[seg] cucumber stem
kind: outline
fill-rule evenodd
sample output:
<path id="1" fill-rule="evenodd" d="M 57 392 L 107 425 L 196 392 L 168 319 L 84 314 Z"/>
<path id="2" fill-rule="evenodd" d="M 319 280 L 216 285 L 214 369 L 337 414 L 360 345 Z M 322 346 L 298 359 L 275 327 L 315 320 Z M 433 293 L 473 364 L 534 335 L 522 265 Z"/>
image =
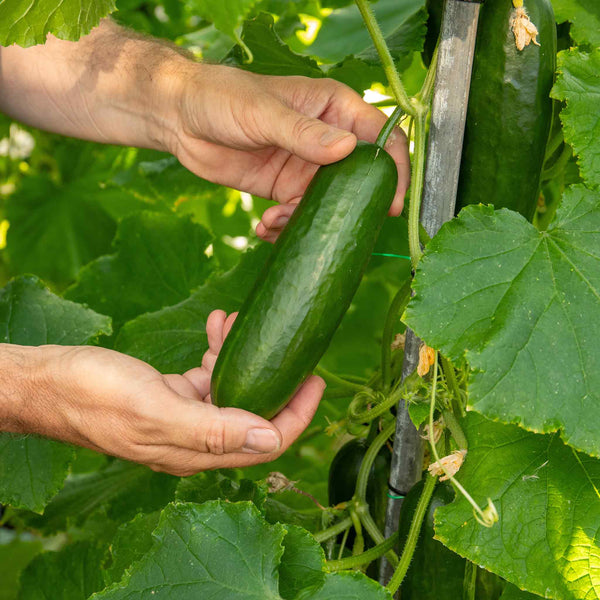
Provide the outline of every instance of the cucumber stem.
<path id="1" fill-rule="evenodd" d="M 468 443 L 465 435 L 453 412 L 449 410 L 443 410 L 442 415 L 445 425 L 447 426 L 459 449 L 466 450 L 468 449 Z"/>
<path id="2" fill-rule="evenodd" d="M 387 314 L 383 332 L 382 345 L 381 367 L 382 375 L 382 386 L 384 393 L 389 390 L 391 382 L 391 347 L 396 320 L 403 313 L 410 298 L 411 285 L 412 281 L 408 280 L 400 289 L 396 294 L 393 299 Z"/>
<path id="3" fill-rule="evenodd" d="M 391 579 L 386 586 L 393 596 L 397 592 L 407 572 L 409 565 L 413 558 L 422 524 L 434 490 L 437 478 L 428 474 L 418 503 L 412 519 L 406 542 L 404 547 L 397 567 Z"/>
<path id="4" fill-rule="evenodd" d="M 418 113 L 414 120 L 415 126 L 415 145 L 413 157 L 413 163 L 408 224 L 408 235 L 410 252 L 413 270 L 415 271 L 423 253 L 421 249 L 419 238 L 420 218 L 420 212 L 424 180 L 426 145 L 426 121 L 427 109 L 421 109 Z"/>
<path id="5" fill-rule="evenodd" d="M 378 545 L 384 543 L 385 538 L 375 523 L 368 510 L 368 506 L 365 504 L 362 506 L 357 508 L 357 512 L 364 527 L 373 541 Z M 398 565 L 398 558 L 394 550 L 389 549 L 385 554 L 386 558 L 394 568 Z"/>
<path id="6" fill-rule="evenodd" d="M 464 408 L 462 403 L 462 399 L 459 386 L 453 366 L 447 358 L 440 354 L 442 370 L 448 386 L 452 394 L 453 398 L 452 409 L 463 417 L 464 415 Z"/>
<path id="7" fill-rule="evenodd" d="M 359 10 L 379 56 L 385 73 L 397 103 L 405 113 L 413 115 L 416 111 L 409 98 L 406 92 L 396 69 L 390 52 L 382 32 L 371 8 L 368 0 L 355 0 L 357 6 Z"/>
<path id="8" fill-rule="evenodd" d="M 349 517 L 347 517 L 342 520 L 327 528 L 314 534 L 314 538 L 320 543 L 321 543 L 343 532 L 352 526 L 352 519 Z"/>
<path id="9" fill-rule="evenodd" d="M 332 373 L 319 365 L 314 370 L 315 373 L 320 376 L 328 382 L 336 384 L 343 388 L 356 392 L 363 392 L 370 391 L 370 387 L 350 381 Z"/>
<path id="10" fill-rule="evenodd" d="M 331 560 L 326 562 L 324 567 L 327 572 L 335 572 L 343 570 L 353 569 L 362 565 L 367 564 L 379 558 L 394 547 L 398 539 L 398 533 L 394 533 L 382 543 L 375 546 L 366 551 L 361 554 L 336 560 Z"/>
<path id="11" fill-rule="evenodd" d="M 397 106 L 389 117 L 378 135 L 376 141 L 376 145 L 383 149 L 388 139 L 400 117 L 404 114 L 402 108 L 399 106 Z"/>
<path id="12" fill-rule="evenodd" d="M 378 434 L 369 447 L 363 458 L 357 478 L 357 482 L 354 497 L 359 503 L 366 503 L 366 493 L 369 475 L 375 459 L 380 450 L 395 430 L 395 421 L 392 421 Z"/>
<path id="13" fill-rule="evenodd" d="M 431 105 L 433 94 L 438 59 L 439 45 L 439 38 L 437 44 L 436 44 L 428 70 L 422 87 L 417 96 L 418 99 L 427 106 Z"/>

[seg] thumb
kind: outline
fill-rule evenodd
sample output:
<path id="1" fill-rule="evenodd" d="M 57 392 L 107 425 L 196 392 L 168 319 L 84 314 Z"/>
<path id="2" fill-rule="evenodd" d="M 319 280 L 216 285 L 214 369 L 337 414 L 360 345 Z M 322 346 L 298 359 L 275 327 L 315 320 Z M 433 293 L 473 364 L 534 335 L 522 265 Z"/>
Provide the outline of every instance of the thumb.
<path id="1" fill-rule="evenodd" d="M 277 118 L 269 118 L 271 130 L 270 140 L 273 144 L 285 149 L 304 160 L 316 164 L 327 164 L 340 160 L 349 154 L 356 147 L 357 139 L 352 132 L 332 126 L 318 119 L 309 117 L 280 104 Z"/>
<path id="2" fill-rule="evenodd" d="M 177 419 L 179 427 L 175 429 L 178 439 L 173 441 L 176 445 L 204 453 L 219 455 L 235 452 L 252 453 L 270 453 L 278 451 L 281 447 L 282 441 L 281 433 L 272 423 L 254 414 L 241 409 L 226 407 L 222 408 L 206 403 L 191 401 L 186 415 L 181 415 L 183 419 Z"/>

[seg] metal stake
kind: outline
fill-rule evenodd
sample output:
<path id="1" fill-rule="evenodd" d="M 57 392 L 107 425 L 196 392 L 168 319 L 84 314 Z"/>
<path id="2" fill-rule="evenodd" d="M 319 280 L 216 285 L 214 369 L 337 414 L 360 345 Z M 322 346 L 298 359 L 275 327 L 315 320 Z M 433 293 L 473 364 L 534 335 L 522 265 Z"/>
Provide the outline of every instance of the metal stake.
<path id="1" fill-rule="evenodd" d="M 421 222 L 429 235 L 433 237 L 445 221 L 451 219 L 454 215 L 470 83 L 480 4 L 466 0 L 446 0 L 442 24 L 428 144 L 423 200 L 421 210 Z M 404 401 L 400 400 L 397 409 L 397 420 L 390 476 L 390 497 L 387 508 L 385 538 L 397 530 L 402 497 L 421 478 L 422 466 L 422 442 L 418 433 L 411 421 Z M 411 330 L 407 330 L 402 375 L 403 379 L 412 373 L 417 366 L 420 341 Z M 381 564 L 380 581 L 383 585 L 390 579 L 392 570 L 385 558 Z"/>

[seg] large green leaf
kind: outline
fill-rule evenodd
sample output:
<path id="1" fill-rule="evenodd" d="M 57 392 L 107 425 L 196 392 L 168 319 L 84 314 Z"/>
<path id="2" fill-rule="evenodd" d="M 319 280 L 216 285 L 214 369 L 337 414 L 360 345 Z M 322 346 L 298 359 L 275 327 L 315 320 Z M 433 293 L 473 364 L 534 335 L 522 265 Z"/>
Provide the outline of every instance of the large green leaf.
<path id="1" fill-rule="evenodd" d="M 187 0 L 188 8 L 193 14 L 196 14 L 213 23 L 216 28 L 229 36 L 235 41 L 239 41 L 242 23 L 253 7 L 257 4 L 258 0 L 219 0 L 217 3 L 212 0 Z"/>
<path id="2" fill-rule="evenodd" d="M 407 322 L 429 345 L 458 360 L 465 354 L 472 369 L 469 386 L 469 406 L 489 417 L 519 424 L 526 429 L 538 432 L 560 431 L 566 442 L 593 455 L 600 455 L 600 321 L 597 317 L 600 307 L 600 194 L 578 185 L 567 190 L 555 220 L 546 232 L 540 232 L 516 213 L 483 206 L 466 207 L 458 218 L 445 225 L 429 245 L 417 273 L 414 298 L 407 313 Z"/>
<path id="3" fill-rule="evenodd" d="M 270 14 L 261 13 L 244 23 L 243 32 L 241 38 L 253 54 L 253 61 L 246 64 L 244 51 L 238 46 L 233 50 L 225 62 L 231 62 L 253 72 L 271 75 L 301 75 L 311 77 L 321 77 L 325 75 L 313 59 L 294 53 L 279 37 L 275 30 L 273 18 Z"/>
<path id="4" fill-rule="evenodd" d="M 364 53 L 368 61 L 377 60 L 371 39 L 356 6 L 352 5 L 332 12 L 328 17 L 324 18 L 316 40 L 307 48 L 307 52 L 329 63 L 336 63 L 348 56 Z M 410 49 L 421 50 L 425 33 L 424 23 L 426 16 L 422 11 L 418 19 L 414 15 L 425 4 L 424 0 L 381 0 L 372 4 L 372 8 L 393 51 Z M 401 57 L 394 55 L 395 60 Z M 407 28 L 406 22 L 411 23 Z"/>
<path id="5" fill-rule="evenodd" d="M 595 0 L 552 0 L 552 4 L 554 9 L 557 22 L 560 23 L 566 21 L 571 21 L 570 34 L 575 41 L 580 44 L 591 44 L 595 46 L 600 45 L 600 4 Z"/>
<path id="6" fill-rule="evenodd" d="M 74 280 L 80 268 L 96 257 L 108 251 L 116 228 L 114 221 L 104 210 L 99 201 L 104 192 L 95 178 L 87 177 L 57 186 L 48 176 L 26 177 L 18 192 L 10 196 L 7 205 L 6 216 L 10 223 L 5 251 L 12 274 L 33 273 L 60 285 L 68 284 Z"/>
<path id="7" fill-rule="evenodd" d="M 50 0 L 3 0 L 0 4 L 0 45 L 5 46 L 16 44 L 27 46 L 45 43 L 48 32 L 62 39 L 75 40 L 86 34 L 99 23 L 100 19 L 115 10 L 116 6 L 115 0 L 64 0 L 58 3 Z"/>
<path id="8" fill-rule="evenodd" d="M 37 278 L 29 276 L 15 279 L 0 291 L 0 342 L 34 346 L 46 344 L 75 345 L 89 343 L 102 334 L 110 334 L 111 328 L 109 319 L 77 304 L 63 300 L 47 290 Z M 36 511 L 41 511 L 47 502 L 62 486 L 67 473 L 69 464 L 73 457 L 73 448 L 63 444 L 34 436 L 24 436 L 2 433 L 0 437 L 0 501 Z"/>
<path id="9" fill-rule="evenodd" d="M 188 217 L 180 217 L 170 214 L 142 212 L 126 218 L 120 222 L 114 245 L 116 253 L 98 258 L 82 270 L 77 281 L 65 294 L 66 298 L 86 304 L 102 313 L 111 315 L 117 325 L 142 313 L 163 308 L 187 298 L 192 290 L 202 284 L 213 269 L 212 261 L 204 254 L 212 238 L 207 230 L 191 221 Z"/>
<path id="10" fill-rule="evenodd" d="M 515 426 L 495 423 L 473 413 L 467 416 L 464 425 L 469 444 L 466 460 L 458 475 L 459 480 L 481 506 L 486 506 L 488 497 L 493 501 L 499 514 L 499 523 L 490 528 L 483 527 L 475 520 L 471 505 L 459 494 L 453 503 L 436 511 L 436 537 L 456 552 L 500 575 L 521 588 L 546 598 L 565 600 L 588 600 L 600 598 L 597 575 L 600 571 L 600 547 L 596 536 L 600 526 L 600 501 L 597 493 L 600 482 L 600 462 L 563 444 L 557 435 L 535 435 Z"/>
<path id="11" fill-rule="evenodd" d="M 239 264 L 232 270 L 211 280 L 182 302 L 154 313 L 143 315 L 125 325 L 120 332 L 115 345 L 116 349 L 146 361 L 162 372 L 182 372 L 201 364 L 202 356 L 208 347 L 206 335 L 206 320 L 211 310 L 220 309 L 230 312 L 238 310 L 253 284 L 272 247 L 270 244 L 263 244 L 243 255 Z"/>
<path id="12" fill-rule="evenodd" d="M 46 552 L 39 555 L 30 563 L 21 576 L 21 588 L 18 600 L 44 600 L 52 598 L 52 600 L 86 600 L 93 593 L 102 588 L 104 584 L 101 570 L 99 565 L 104 555 L 104 550 L 92 543 L 80 542 L 65 547 L 58 552 Z"/>
<path id="13" fill-rule="evenodd" d="M 115 460 L 108 466 L 95 472 L 69 476 L 63 488 L 47 505 L 43 515 L 25 515 L 21 517 L 27 526 L 41 531 L 46 534 L 54 534 L 71 526 L 82 527 L 89 518 L 100 511 L 107 517 L 106 534 L 110 535 L 109 526 L 126 522 L 140 512 L 148 513 L 161 509 L 173 499 L 179 479 L 164 473 L 157 473 L 144 466 L 119 460 Z"/>
<path id="14" fill-rule="evenodd" d="M 280 600 L 297 600 L 342 598 L 366 600 L 388 600 L 392 597 L 379 585 L 361 574 L 322 574 L 322 554 L 315 540 L 311 542 L 308 535 L 295 527 L 285 527 L 280 524 L 268 525 L 252 503 L 228 503 L 220 501 L 211 501 L 203 504 L 177 503 L 169 505 L 162 513 L 158 526 L 153 534 L 154 540 L 153 546 L 140 560 L 127 570 L 121 582 L 93 596 L 93 600 L 150 600 L 160 594 L 162 598 L 182 600 L 202 598 Z M 287 534 L 291 536 L 289 549 L 284 545 Z"/>
<path id="15" fill-rule="evenodd" d="M 578 161 L 583 179 L 590 187 L 600 185 L 600 109 L 600 48 L 589 54 L 574 49 L 558 53 L 558 77 L 552 92 L 553 97 L 567 102 L 561 113 L 561 119 L 563 123 L 565 140 L 571 144 L 579 157 Z"/>

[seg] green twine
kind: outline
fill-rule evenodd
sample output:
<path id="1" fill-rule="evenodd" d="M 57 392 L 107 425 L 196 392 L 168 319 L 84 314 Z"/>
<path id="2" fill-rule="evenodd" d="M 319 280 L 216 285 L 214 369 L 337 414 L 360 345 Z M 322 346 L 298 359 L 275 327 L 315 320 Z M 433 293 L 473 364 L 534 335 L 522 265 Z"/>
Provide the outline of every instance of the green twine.
<path id="1" fill-rule="evenodd" d="M 401 255 L 389 253 L 382 253 L 374 252 L 373 251 L 372 256 L 377 256 L 392 257 L 401 258 L 407 260 L 411 260 L 410 256 Z"/>

